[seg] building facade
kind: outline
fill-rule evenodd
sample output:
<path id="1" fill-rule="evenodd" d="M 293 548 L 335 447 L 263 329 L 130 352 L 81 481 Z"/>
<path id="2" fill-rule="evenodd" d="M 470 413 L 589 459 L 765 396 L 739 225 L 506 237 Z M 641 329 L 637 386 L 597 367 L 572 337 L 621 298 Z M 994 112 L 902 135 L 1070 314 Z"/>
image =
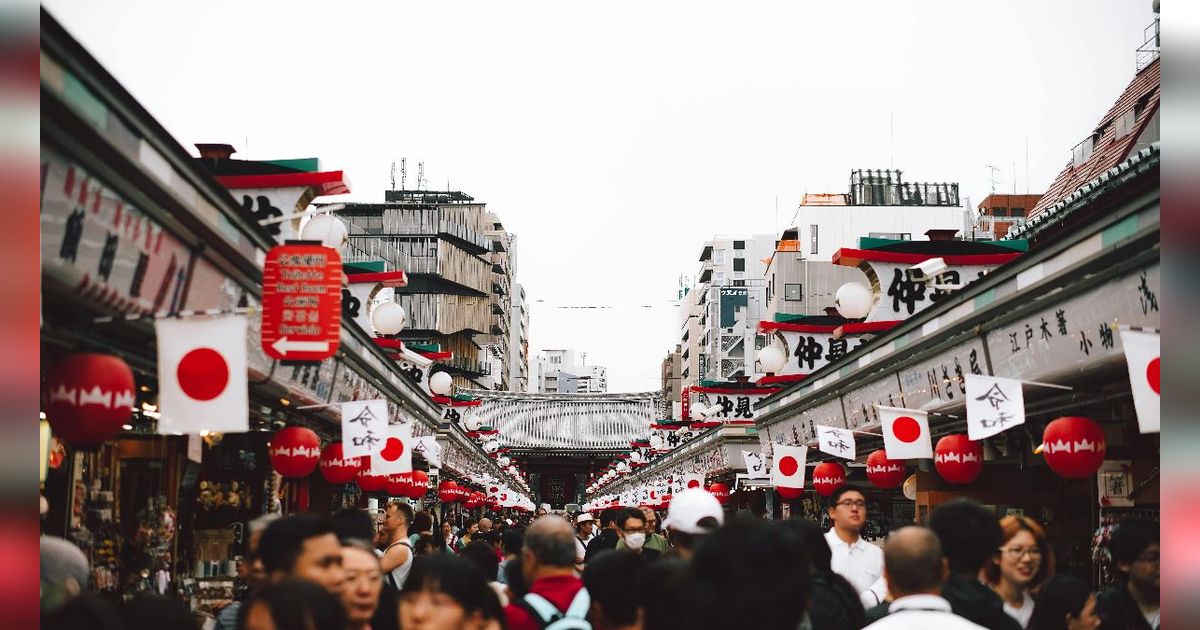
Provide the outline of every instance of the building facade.
<path id="1" fill-rule="evenodd" d="M 519 392 L 532 392 L 531 385 L 529 355 L 529 311 L 524 287 L 520 284 L 514 284 L 512 293 L 508 357 L 508 391 Z"/>
<path id="2" fill-rule="evenodd" d="M 607 393 L 607 367 L 586 364 L 586 353 L 578 353 L 572 349 L 550 349 L 542 351 L 538 359 L 538 393 Z"/>
<path id="3" fill-rule="evenodd" d="M 699 258 L 701 266 L 696 289 L 697 331 L 695 368 L 693 385 L 705 381 L 726 382 L 741 376 L 754 376 L 755 342 L 758 323 L 766 312 L 766 262 L 774 252 L 775 238 L 769 234 L 742 236 L 720 236 L 705 243 Z"/>
<path id="4" fill-rule="evenodd" d="M 1020 225 L 1024 223 L 1029 212 L 1036 206 L 1042 195 L 1038 194 L 1008 194 L 994 193 L 989 195 L 977 206 L 978 214 L 976 221 L 976 234 L 982 237 L 999 240 L 1005 237 L 1011 227 Z"/>

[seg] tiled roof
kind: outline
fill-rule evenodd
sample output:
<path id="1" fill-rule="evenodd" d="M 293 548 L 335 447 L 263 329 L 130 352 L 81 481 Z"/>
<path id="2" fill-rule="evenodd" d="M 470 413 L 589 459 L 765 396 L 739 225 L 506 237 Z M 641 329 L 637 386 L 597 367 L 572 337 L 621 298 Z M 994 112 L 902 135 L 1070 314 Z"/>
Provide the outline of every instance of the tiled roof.
<path id="1" fill-rule="evenodd" d="M 1096 129 L 1105 128 L 1100 138 L 1095 143 L 1092 155 L 1077 167 L 1072 159 L 1051 185 L 1028 216 L 1033 217 L 1062 200 L 1085 184 L 1126 159 L 1149 122 L 1158 109 L 1160 94 L 1160 62 L 1156 59 L 1136 75 L 1119 99 L 1102 119 Z M 1128 133 L 1117 139 L 1118 123 L 1125 114 L 1134 110 L 1137 103 L 1145 95 L 1149 99 Z"/>

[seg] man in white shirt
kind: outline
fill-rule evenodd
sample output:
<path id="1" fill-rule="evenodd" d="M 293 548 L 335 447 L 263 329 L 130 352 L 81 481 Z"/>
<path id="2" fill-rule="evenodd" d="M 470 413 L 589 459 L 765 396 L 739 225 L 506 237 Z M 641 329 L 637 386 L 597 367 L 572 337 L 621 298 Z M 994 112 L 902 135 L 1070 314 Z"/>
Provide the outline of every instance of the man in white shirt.
<path id="1" fill-rule="evenodd" d="M 593 538 L 594 519 L 589 513 L 583 512 L 576 517 L 575 522 L 577 533 L 575 541 L 576 549 L 576 565 L 583 566 L 587 545 Z"/>
<path id="2" fill-rule="evenodd" d="M 941 586 L 948 574 L 948 565 L 942 554 L 940 542 L 932 531 L 924 527 L 910 526 L 893 532 L 888 538 L 884 552 L 886 586 L 895 598 L 888 608 L 890 614 L 865 628 L 869 630 L 882 630 L 924 628 L 943 630 L 975 630 L 984 628 L 950 612 L 952 606 L 940 596 Z"/>
<path id="3" fill-rule="evenodd" d="M 860 595 L 863 606 L 868 609 L 875 606 L 885 599 L 887 592 L 883 577 L 883 553 L 879 547 L 862 539 L 859 534 L 866 520 L 867 512 L 864 494 L 857 489 L 843 485 L 831 495 L 827 511 L 834 525 L 825 536 L 832 552 L 831 569 L 846 578 Z"/>

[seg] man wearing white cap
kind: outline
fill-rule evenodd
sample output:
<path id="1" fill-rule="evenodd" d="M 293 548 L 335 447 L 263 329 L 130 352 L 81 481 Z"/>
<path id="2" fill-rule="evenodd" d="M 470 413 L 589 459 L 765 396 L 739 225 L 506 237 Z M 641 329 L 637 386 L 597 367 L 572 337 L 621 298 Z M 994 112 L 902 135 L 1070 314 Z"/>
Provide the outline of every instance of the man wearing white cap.
<path id="1" fill-rule="evenodd" d="M 672 498 L 664 525 L 667 529 L 669 539 L 680 558 L 690 561 L 698 539 L 714 531 L 722 525 L 724 520 L 724 512 L 717 498 L 709 492 L 701 488 L 690 488 L 676 494 Z"/>
<path id="2" fill-rule="evenodd" d="M 589 512 L 581 512 L 575 519 L 575 523 L 577 530 L 575 545 L 576 545 L 576 564 L 582 566 L 586 553 L 587 544 L 591 541 L 594 536 L 593 532 L 595 521 Z"/>

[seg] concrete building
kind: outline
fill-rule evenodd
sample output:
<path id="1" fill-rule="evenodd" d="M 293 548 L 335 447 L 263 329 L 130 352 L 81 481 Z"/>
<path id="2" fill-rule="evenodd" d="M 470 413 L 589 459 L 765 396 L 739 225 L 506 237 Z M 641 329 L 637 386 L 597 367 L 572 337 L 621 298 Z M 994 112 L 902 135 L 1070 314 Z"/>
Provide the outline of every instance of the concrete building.
<path id="1" fill-rule="evenodd" d="M 965 233 L 974 227 L 974 213 L 961 202 L 957 183 L 924 183 L 904 182 L 901 170 L 855 170 L 850 173 L 849 193 L 806 194 L 800 203 L 796 226 L 784 231 L 770 256 L 767 272 L 767 310 L 777 322 L 800 316 L 825 315 L 827 309 L 832 308 L 837 288 L 850 281 L 866 283 L 866 277 L 856 269 L 831 264 L 833 253 L 842 248 L 858 248 L 860 237 L 899 240 L 923 240 L 927 231 L 933 229 L 949 229 Z"/>
<path id="2" fill-rule="evenodd" d="M 699 259 L 701 266 L 698 281 L 696 303 L 699 308 L 696 371 L 696 385 L 703 381 L 728 382 L 739 376 L 753 377 L 755 373 L 756 338 L 758 323 L 766 314 L 766 278 L 767 261 L 773 255 L 775 244 L 775 235 L 761 234 L 746 236 L 719 236 L 705 243 Z"/>
<path id="3" fill-rule="evenodd" d="M 677 344 L 672 351 L 667 353 L 661 364 L 661 390 L 664 396 L 664 404 L 661 412 L 664 418 L 674 419 L 671 402 L 681 401 L 682 385 L 682 354 L 683 350 L 681 344 Z"/>
<path id="4" fill-rule="evenodd" d="M 998 240 L 1004 238 L 1011 227 L 1020 225 L 1024 223 L 1029 212 L 1035 207 L 1042 195 L 1038 194 L 1007 194 L 993 193 L 984 198 L 982 202 L 977 206 L 978 214 L 976 221 L 976 232 L 980 237 Z"/>
<path id="5" fill-rule="evenodd" d="M 508 357 L 508 379 L 509 391 L 518 392 L 531 392 L 530 366 L 529 359 L 529 311 L 524 287 L 520 284 L 515 284 L 512 292 Z"/>
<path id="6" fill-rule="evenodd" d="M 552 349 L 543 351 L 538 359 L 538 393 L 607 393 L 607 370 L 604 366 L 586 365 L 586 353 L 577 353 L 572 349 Z"/>
<path id="7" fill-rule="evenodd" d="M 507 251 L 511 241 L 497 217 L 482 203 L 459 191 L 387 190 L 384 203 L 349 203 L 335 213 L 348 223 L 349 234 L 344 262 L 379 266 L 378 270 L 404 270 L 410 279 L 407 287 L 395 290 L 395 300 L 408 312 L 408 325 L 398 336 L 408 343 L 434 345 L 453 353 L 453 359 L 439 362 L 462 387 L 492 389 L 505 387 L 508 343 L 509 291 L 512 265 Z"/>

